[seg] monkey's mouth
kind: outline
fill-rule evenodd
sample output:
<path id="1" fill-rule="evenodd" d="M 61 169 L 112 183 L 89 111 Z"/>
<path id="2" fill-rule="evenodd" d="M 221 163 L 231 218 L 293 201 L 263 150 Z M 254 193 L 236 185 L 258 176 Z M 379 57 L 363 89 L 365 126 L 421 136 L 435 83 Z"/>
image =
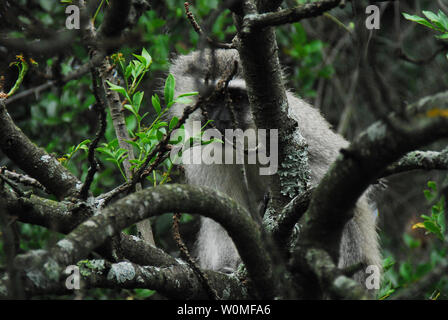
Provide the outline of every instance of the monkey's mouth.
<path id="1" fill-rule="evenodd" d="M 211 126 L 214 127 L 220 131 L 220 133 L 224 134 L 225 133 L 225 129 L 232 129 L 237 127 L 235 118 L 233 120 L 230 112 L 226 106 L 221 106 L 213 108 L 209 113 L 209 117 L 210 118 L 205 121 L 212 120 Z"/>

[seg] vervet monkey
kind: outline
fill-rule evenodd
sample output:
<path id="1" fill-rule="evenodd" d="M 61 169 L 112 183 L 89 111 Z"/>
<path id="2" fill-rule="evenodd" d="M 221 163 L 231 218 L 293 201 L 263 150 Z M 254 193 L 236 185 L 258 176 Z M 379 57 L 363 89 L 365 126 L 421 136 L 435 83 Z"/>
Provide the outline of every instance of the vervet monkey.
<path id="1" fill-rule="evenodd" d="M 186 180 L 188 184 L 210 187 L 226 194 L 254 215 L 263 207 L 263 199 L 268 189 L 268 177 L 259 175 L 256 165 L 249 165 L 244 167 L 240 164 L 184 164 Z M 290 117 L 298 121 L 298 129 L 307 142 L 309 149 L 309 164 L 311 172 L 311 185 L 316 186 L 337 156 L 341 148 L 347 147 L 348 143 L 345 139 L 331 130 L 329 124 L 316 109 L 287 90 Z M 233 50 L 205 50 L 178 57 L 171 66 L 170 71 L 175 77 L 177 94 L 195 91 L 203 92 L 208 86 L 213 87 L 234 65 L 234 61 L 239 61 L 238 51 Z M 339 267 L 346 267 L 361 262 L 367 266 L 374 265 L 381 269 L 381 263 L 374 214 L 370 208 L 365 194 L 357 203 L 354 216 L 345 227 L 341 242 Z M 222 227 L 210 219 L 202 217 L 200 229 L 194 252 L 202 268 L 226 272 L 235 270 L 241 260 L 233 243 Z M 251 114 L 241 67 L 239 67 L 237 73 L 229 83 L 228 89 L 237 118 L 238 127 L 244 130 L 254 126 Z M 231 116 L 223 97 L 220 101 L 214 101 L 206 108 L 210 117 L 220 131 L 232 127 Z M 197 110 L 189 116 L 185 126 L 186 131 L 191 130 L 191 123 L 195 120 L 201 120 L 204 125 L 204 112 Z M 176 104 L 171 109 L 171 116 L 181 117 L 186 105 Z M 367 276 L 363 270 L 354 276 L 360 282 Z"/>

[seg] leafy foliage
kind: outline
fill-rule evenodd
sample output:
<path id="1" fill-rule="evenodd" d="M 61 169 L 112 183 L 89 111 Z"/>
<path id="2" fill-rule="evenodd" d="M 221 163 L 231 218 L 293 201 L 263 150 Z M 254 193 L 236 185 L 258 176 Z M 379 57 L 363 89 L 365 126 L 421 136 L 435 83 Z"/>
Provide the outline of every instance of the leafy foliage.
<path id="1" fill-rule="evenodd" d="M 428 11 L 424 11 L 422 12 L 426 19 L 422 17 L 415 15 L 411 15 L 403 12 L 403 16 L 407 19 L 414 22 L 427 27 L 440 33 L 442 33 L 435 36 L 437 39 L 444 40 L 448 40 L 448 16 L 440 9 L 436 15 L 434 12 Z M 448 53 L 447 56 L 448 59 Z"/>
<path id="2" fill-rule="evenodd" d="M 442 260 L 446 259 L 448 255 L 447 248 L 447 234 L 445 221 L 446 217 L 445 197 L 438 194 L 436 183 L 430 180 L 427 184 L 428 188 L 423 191 L 425 196 L 430 204 L 437 200 L 431 207 L 431 211 L 430 215 L 421 215 L 423 221 L 415 224 L 412 229 L 424 228 L 427 237 L 435 236 L 435 241 L 431 242 L 431 246 L 429 252 L 429 261 L 422 262 L 417 260 L 413 260 L 413 252 L 418 252 L 422 246 L 422 241 L 406 233 L 403 236 L 403 240 L 409 252 L 407 261 L 397 264 L 390 252 L 383 262 L 384 276 L 381 289 L 378 294 L 379 299 L 385 299 L 399 291 L 399 289 L 408 287 L 422 279 L 427 274 L 433 270 Z M 431 292 L 427 292 L 426 298 L 435 299 L 439 297 L 441 293 L 446 294 L 448 287 L 448 277 L 444 277 L 439 282 L 434 284 L 434 288 Z"/>

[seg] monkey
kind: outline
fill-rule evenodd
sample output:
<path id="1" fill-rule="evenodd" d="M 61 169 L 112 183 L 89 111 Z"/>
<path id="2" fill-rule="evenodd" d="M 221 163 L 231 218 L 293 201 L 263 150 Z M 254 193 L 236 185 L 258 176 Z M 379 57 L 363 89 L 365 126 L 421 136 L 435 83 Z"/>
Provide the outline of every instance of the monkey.
<path id="1" fill-rule="evenodd" d="M 242 69 L 239 62 L 239 55 L 237 49 L 220 49 L 214 50 L 206 49 L 177 57 L 171 65 L 169 72 L 174 76 L 176 83 L 176 94 L 197 91 L 202 93 L 214 86 L 219 78 L 226 74 L 236 61 L 238 65 L 237 72 L 228 84 L 227 91 L 231 99 L 238 127 L 244 130 L 255 126 L 251 112 Z M 187 184 L 209 187 L 224 193 L 245 208 L 257 221 L 260 216 L 259 210 L 263 207 L 265 195 L 269 188 L 269 179 L 259 173 L 257 164 L 244 165 L 240 164 L 183 164 Z M 297 122 L 297 128 L 308 144 L 309 164 L 311 173 L 310 184 L 316 187 L 342 149 L 347 147 L 349 143 L 341 136 L 335 133 L 317 109 L 287 90 L 287 96 L 289 107 L 289 116 Z M 356 203 L 353 217 L 344 228 L 340 246 L 340 256 L 337 267 L 344 268 L 360 263 L 364 266 L 374 265 L 381 271 L 381 259 L 376 228 L 375 216 L 369 203 L 368 197 L 365 193 Z M 199 231 L 193 253 L 201 268 L 230 273 L 235 271 L 241 261 L 235 246 L 225 230 L 218 224 L 209 218 L 201 217 Z M 205 121 L 207 116 L 214 121 L 217 130 L 222 132 L 232 126 L 230 112 L 222 97 L 220 101 L 210 102 L 205 113 L 198 109 L 190 115 L 185 124 L 185 130 L 190 131 L 192 121 Z M 181 117 L 185 106 L 177 103 L 171 107 L 169 115 Z M 367 274 L 361 269 L 353 277 L 363 285 Z"/>

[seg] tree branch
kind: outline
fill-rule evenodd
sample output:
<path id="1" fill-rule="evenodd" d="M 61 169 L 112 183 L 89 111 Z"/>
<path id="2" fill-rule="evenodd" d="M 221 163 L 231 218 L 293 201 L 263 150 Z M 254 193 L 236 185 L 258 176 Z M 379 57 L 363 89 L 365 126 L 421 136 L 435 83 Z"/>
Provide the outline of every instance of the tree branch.
<path id="1" fill-rule="evenodd" d="M 79 193 L 82 183 L 54 158 L 30 141 L 26 135 L 15 125 L 7 110 L 3 99 L 0 99 L 0 147 L 2 151 L 24 171 L 32 177 L 36 179 L 48 190 L 59 198 L 72 197 L 77 197 Z"/>
<path id="2" fill-rule="evenodd" d="M 308 207 L 313 193 L 316 188 L 312 188 L 295 197 L 283 210 L 279 216 L 277 223 L 272 231 L 273 237 L 278 243 L 280 248 L 285 246 L 291 235 L 295 225 L 300 219 L 306 211 Z"/>
<path id="3" fill-rule="evenodd" d="M 92 67 L 96 66 L 104 59 L 105 55 L 98 55 L 81 66 L 76 70 L 61 79 L 60 81 L 52 80 L 42 84 L 36 87 L 24 90 L 10 97 L 5 101 L 5 106 L 32 94 L 37 95 L 42 91 L 49 89 L 58 84 L 64 84 L 72 80 L 78 79 L 85 74 L 89 72 Z"/>
<path id="4" fill-rule="evenodd" d="M 408 120 L 405 127 L 402 119 L 394 115 L 390 116 L 388 122 L 390 124 L 401 123 L 400 128 L 393 128 L 382 122 L 377 122 L 372 125 L 345 149 L 341 150 L 341 154 L 333 164 L 316 189 L 314 193 L 309 207 L 302 219 L 303 223 L 301 230 L 300 246 L 306 246 L 322 248 L 330 254 L 334 261 L 338 261 L 340 241 L 345 224 L 352 218 L 353 212 L 350 210 L 368 186 L 379 178 L 387 167 L 407 152 L 441 138 L 448 136 L 448 118 L 432 114 L 431 104 L 432 98 L 426 98 L 411 106 L 407 111 L 406 116 Z M 443 106 L 439 104 L 438 108 L 448 105 L 447 101 Z"/>
<path id="5" fill-rule="evenodd" d="M 244 17 L 242 26 L 245 33 L 255 29 L 264 28 L 270 26 L 276 26 L 298 22 L 303 19 L 316 17 L 340 5 L 341 0 L 324 0 L 305 4 L 293 8 L 285 9 L 280 11 L 257 14 L 249 14 Z"/>
<path id="6" fill-rule="evenodd" d="M 259 230 L 246 211 L 232 200 L 213 190 L 205 188 L 173 184 L 175 185 L 163 185 L 133 193 L 103 210 L 101 214 L 92 217 L 80 225 L 65 238 L 47 251 L 31 252 L 16 258 L 17 265 L 26 266 L 33 266 L 32 269 L 42 269 L 42 262 L 49 263 L 59 270 L 84 258 L 94 249 L 118 233 L 123 229 L 139 221 L 168 212 L 182 212 L 202 215 L 213 219 L 222 225 L 234 242 L 253 282 L 254 286 L 261 297 L 266 298 L 273 298 L 275 285 L 273 279 L 270 259 L 267 252 L 264 248 Z"/>
<path id="7" fill-rule="evenodd" d="M 2 189 L 0 192 L 0 198 L 12 216 L 16 216 L 19 221 L 45 227 L 58 232 L 65 233 L 72 231 L 75 227 L 88 218 L 93 214 L 91 209 L 87 206 L 82 204 L 75 204 L 71 202 L 59 202 L 32 195 L 28 197 L 19 197 L 8 190 Z"/>
<path id="8" fill-rule="evenodd" d="M 315 249 L 310 249 L 302 255 L 298 255 L 296 250 L 294 258 L 292 259 L 305 259 L 307 265 L 310 269 L 317 277 L 322 290 L 329 293 L 333 299 L 351 299 L 349 300 L 369 299 L 365 291 L 356 281 L 345 276 L 341 270 L 337 268 L 337 267 L 325 250 Z M 295 264 L 301 264 L 296 262 Z"/>
<path id="9" fill-rule="evenodd" d="M 98 163 L 95 159 L 95 150 L 99 142 L 104 136 L 106 129 L 107 124 L 106 119 L 106 108 L 103 102 L 104 102 L 100 97 L 100 92 L 98 84 L 98 72 L 93 67 L 91 72 L 92 76 L 92 80 L 93 92 L 96 102 L 94 106 L 95 111 L 98 115 L 98 129 L 96 135 L 94 139 L 89 146 L 88 153 L 88 161 L 90 165 L 88 171 L 85 181 L 81 189 L 80 194 L 81 199 L 87 199 L 90 187 L 93 181 L 94 176 L 97 170 Z"/>
<path id="10" fill-rule="evenodd" d="M 83 283 L 88 287 L 97 288 L 127 288 L 131 289 L 140 288 L 150 288 L 166 296 L 171 299 L 207 299 L 207 294 L 202 285 L 192 270 L 189 266 L 180 264 L 168 267 L 161 268 L 150 266 L 142 266 L 128 262 L 123 262 L 111 264 L 101 260 L 93 260 L 82 264 Z M 247 299 L 247 292 L 237 278 L 208 270 L 207 275 L 220 297 L 235 299 Z"/>
<path id="11" fill-rule="evenodd" d="M 448 170 L 448 148 L 440 152 L 430 151 L 414 151 L 409 153 L 396 162 L 387 167 L 383 174 L 384 177 L 408 171 L 415 170 Z"/>
<path id="12" fill-rule="evenodd" d="M 110 0 L 109 5 L 104 16 L 104 20 L 101 25 L 99 32 L 106 38 L 115 37 L 119 36 L 126 26 L 127 26 L 129 13 L 131 8 L 131 0 Z"/>
<path id="13" fill-rule="evenodd" d="M 104 260 L 84 260 L 77 263 L 80 270 L 80 285 L 81 289 L 92 288 L 113 288 L 130 289 L 141 288 L 146 289 L 151 288 L 172 299 L 206 299 L 207 295 L 191 268 L 184 264 L 178 264 L 167 267 L 142 266 L 126 261 L 112 264 Z M 224 299 L 248 299 L 247 290 L 236 277 L 212 271 L 206 271 L 208 277 L 220 296 Z M 25 291 L 28 296 L 35 296 L 41 294 L 52 294 L 57 293 L 66 294 L 74 292 L 66 288 L 64 281 L 56 282 L 45 282 L 45 271 L 39 270 L 34 275 L 33 282 L 30 277 L 25 278 Z M 7 285 L 9 278 L 7 274 L 0 274 L 0 298 L 10 298 L 11 291 Z"/>
<path id="14" fill-rule="evenodd" d="M 43 186 L 36 180 L 26 175 L 17 173 L 13 171 L 8 170 L 5 168 L 0 168 L 0 174 L 2 174 L 7 178 L 11 180 L 24 185 L 27 186 L 39 189 L 47 193 L 48 193 L 44 186 Z"/>
<path id="15" fill-rule="evenodd" d="M 243 1 L 243 13 L 239 15 L 235 14 L 234 18 L 238 33 L 237 49 L 240 55 L 252 113 L 258 129 L 271 129 L 278 130 L 278 161 L 279 167 L 278 172 L 270 176 L 271 201 L 266 214 L 274 217 L 294 196 L 307 190 L 309 182 L 308 152 L 305 140 L 296 129 L 297 122 L 288 116 L 288 101 L 283 83 L 282 74 L 278 56 L 278 50 L 274 28 L 267 28 L 261 32 L 255 30 L 247 33 L 242 30 L 245 17 L 256 14 L 257 10 L 252 1 Z M 272 145 L 267 141 L 266 150 Z M 272 130 L 269 134 L 275 134 Z M 272 144 L 277 144 L 277 141 Z"/>

